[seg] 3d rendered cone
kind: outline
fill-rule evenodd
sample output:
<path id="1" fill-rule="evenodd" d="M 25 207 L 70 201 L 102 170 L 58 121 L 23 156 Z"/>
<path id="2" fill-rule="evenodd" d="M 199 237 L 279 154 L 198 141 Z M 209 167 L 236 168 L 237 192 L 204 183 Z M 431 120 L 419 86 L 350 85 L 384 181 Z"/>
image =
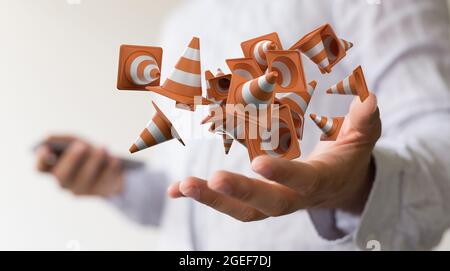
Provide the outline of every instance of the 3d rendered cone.
<path id="1" fill-rule="evenodd" d="M 242 77 L 248 81 L 259 77 L 263 75 L 264 74 L 263 72 L 256 61 L 252 58 L 237 58 L 233 59 L 227 59 L 226 62 L 229 68 L 233 75 L 236 74 Z"/>
<path id="2" fill-rule="evenodd" d="M 324 141 L 335 141 L 337 138 L 341 129 L 342 125 L 344 121 L 344 117 L 336 117 L 332 118 L 324 116 L 319 116 L 315 114 L 311 114 L 310 116 L 311 118 L 322 131 L 324 135 L 322 136 L 321 140 Z"/>
<path id="3" fill-rule="evenodd" d="M 261 131 L 260 129 L 256 138 L 250 138 L 251 133 L 247 131 L 245 132 L 246 140 L 245 140 L 251 162 L 258 156 L 264 155 L 291 160 L 300 157 L 301 154 L 300 147 L 291 114 L 288 106 L 284 105 L 279 108 L 278 118 L 273 118 L 272 122 L 278 122 L 278 125 L 271 124 L 271 130 L 265 131 L 270 135 L 265 137 L 261 136 Z"/>
<path id="4" fill-rule="evenodd" d="M 297 92 L 307 91 L 306 90 L 307 87 L 303 65 L 300 53 L 298 50 L 275 50 L 267 52 L 268 71 L 275 71 L 279 74 L 277 82 L 278 85 L 276 89 L 276 93 Z"/>
<path id="5" fill-rule="evenodd" d="M 251 39 L 252 40 L 245 41 L 241 43 L 241 46 L 245 57 L 253 58 L 257 63 L 260 67 L 262 71 L 266 70 L 268 66 L 266 55 L 269 51 L 274 50 L 282 50 L 282 46 L 279 38 L 277 33 L 274 32 L 266 35 Z"/>
<path id="6" fill-rule="evenodd" d="M 160 82 L 160 76 L 162 57 L 162 48 L 158 47 L 127 45 L 122 45 L 120 49 L 119 64 L 117 87 L 120 90 L 144 90 L 148 86 L 158 86 Z"/>
<path id="7" fill-rule="evenodd" d="M 228 103 L 244 105 L 253 105 L 257 106 L 264 105 L 268 105 L 272 103 L 274 95 L 274 91 L 278 75 L 278 72 L 270 72 L 257 78 L 249 81 L 241 80 L 232 81 L 232 86 L 230 86 L 229 95 L 227 101 Z"/>
<path id="8" fill-rule="evenodd" d="M 191 41 L 171 73 L 162 86 L 154 87 L 147 87 L 146 89 L 167 97 L 176 101 L 180 104 L 189 105 L 187 106 L 193 105 L 196 97 L 202 97 L 201 74 L 200 49 L 200 42 L 198 38 L 194 37 Z M 202 104 L 211 104 L 205 98 L 201 98 Z"/>
<path id="9" fill-rule="evenodd" d="M 290 109 L 294 112 L 298 114 L 302 117 L 305 115 L 308 106 L 311 100 L 312 96 L 313 93 L 317 85 L 317 81 L 313 81 L 308 84 L 308 91 L 300 92 L 292 92 L 284 95 L 280 97 L 280 103 L 289 105 Z"/>
<path id="10" fill-rule="evenodd" d="M 173 139 L 177 139 L 181 144 L 185 145 L 183 141 L 175 129 L 172 124 L 153 101 L 152 103 L 156 111 L 156 113 L 152 119 L 141 133 L 134 144 L 129 149 L 130 153 L 134 153 L 148 148 L 165 142 Z"/>
<path id="11" fill-rule="evenodd" d="M 220 103 L 227 98 L 231 80 L 232 74 L 224 74 L 222 70 L 218 69 L 216 75 L 213 75 L 211 71 L 206 71 L 205 76 L 207 87 L 207 99 L 213 103 Z"/>
<path id="12" fill-rule="evenodd" d="M 328 95 L 329 94 L 352 95 L 360 97 L 361 102 L 365 101 L 369 95 L 369 91 L 367 85 L 363 71 L 361 66 L 358 66 L 353 72 L 352 74 L 327 90 Z"/>

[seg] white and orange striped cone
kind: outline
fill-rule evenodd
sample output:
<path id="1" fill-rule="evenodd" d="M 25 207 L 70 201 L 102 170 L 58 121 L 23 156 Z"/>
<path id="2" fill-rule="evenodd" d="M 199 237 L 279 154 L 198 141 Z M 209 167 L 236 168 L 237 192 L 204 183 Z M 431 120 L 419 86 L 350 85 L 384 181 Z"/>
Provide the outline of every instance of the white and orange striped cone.
<path id="1" fill-rule="evenodd" d="M 118 78 L 117 83 L 117 88 L 121 90 L 144 90 L 148 86 L 155 86 L 159 85 L 160 81 L 162 54 L 162 48 L 158 47 L 139 46 L 129 45 L 122 45 L 120 49 Z"/>
<path id="2" fill-rule="evenodd" d="M 301 153 L 300 148 L 291 113 L 288 106 L 281 106 L 279 109 L 279 113 L 278 118 L 271 119 L 278 122 L 278 125 L 271 124 L 272 129 L 269 131 L 265 131 L 271 134 L 267 137 L 262 137 L 259 130 L 257 138 L 254 139 L 250 138 L 251 133 L 247 131 L 245 134 L 246 138 L 245 143 L 247 147 L 250 159 L 252 161 L 259 156 L 264 155 L 291 160 L 300 157 Z M 279 137 L 274 141 L 274 136 Z"/>
<path id="3" fill-rule="evenodd" d="M 298 92 L 292 92 L 284 95 L 280 97 L 280 103 L 289 105 L 290 109 L 294 112 L 298 114 L 303 117 L 305 114 L 308 106 L 310 102 L 314 91 L 317 85 L 317 81 L 313 81 L 308 84 L 308 91 Z"/>
<path id="4" fill-rule="evenodd" d="M 178 102 L 178 108 L 184 108 L 180 105 L 186 105 L 186 108 L 195 108 L 195 98 L 202 96 L 201 75 L 200 48 L 200 40 L 195 36 L 191 41 L 176 65 L 171 74 L 166 80 L 162 86 L 158 87 L 147 87 L 146 89 L 167 97 Z M 211 102 L 202 97 L 200 102 L 203 104 L 210 104 Z"/>
<path id="5" fill-rule="evenodd" d="M 369 91 L 367 85 L 363 71 L 361 66 L 358 66 L 353 72 L 352 74 L 327 90 L 327 94 L 331 94 L 350 95 L 359 96 L 361 103 L 365 101 L 369 95 Z"/>
<path id="6" fill-rule="evenodd" d="M 268 71 L 275 71 L 279 74 L 277 82 L 278 85 L 276 89 L 276 93 L 285 92 L 299 92 L 306 91 L 306 82 L 304 70 L 302 61 L 300 53 L 298 50 L 276 50 L 274 51 L 269 51 L 267 54 L 268 67 Z"/>
<path id="7" fill-rule="evenodd" d="M 249 57 L 254 59 L 258 64 L 262 71 L 266 70 L 268 66 L 266 55 L 269 51 L 274 50 L 282 50 L 282 46 L 279 38 L 277 33 L 274 32 L 266 35 L 255 38 L 241 43 L 241 47 L 243 51 L 245 57 Z"/>
<path id="8" fill-rule="evenodd" d="M 341 46 L 343 47 L 345 51 L 348 51 L 349 50 L 354 46 L 352 42 L 347 41 L 343 39 L 340 39 Z"/>
<path id="9" fill-rule="evenodd" d="M 234 89 L 230 89 L 231 98 L 230 101 L 235 101 L 235 104 L 248 105 L 256 105 L 254 106 L 268 105 L 273 102 L 274 92 L 275 87 L 278 75 L 278 72 L 270 72 L 267 74 L 263 75 L 258 78 L 248 81 L 240 85 Z"/>
<path id="10" fill-rule="evenodd" d="M 232 74 L 224 74 L 222 70 L 218 68 L 216 75 L 214 76 L 211 71 L 206 71 L 205 76 L 207 88 L 207 99 L 213 103 L 218 104 L 227 98 L 231 80 Z"/>
<path id="11" fill-rule="evenodd" d="M 233 75 L 236 74 L 244 78 L 248 81 L 259 77 L 263 75 L 264 74 L 263 72 L 256 61 L 252 58 L 238 58 L 234 59 L 227 59 L 226 62 L 229 68 Z"/>
<path id="12" fill-rule="evenodd" d="M 156 111 L 156 113 L 152 119 L 147 125 L 135 142 L 129 149 L 130 153 L 134 153 L 165 142 L 173 139 L 177 139 L 181 144 L 185 145 L 183 141 L 175 129 L 172 124 L 154 102 L 152 103 Z"/>
<path id="13" fill-rule="evenodd" d="M 332 118 L 324 116 L 319 116 L 315 114 L 311 114 L 310 116 L 317 126 L 322 130 L 323 134 L 322 138 L 320 139 L 323 141 L 335 141 L 337 138 L 340 132 L 342 125 L 344 121 L 344 117 L 334 117 Z"/>
<path id="14" fill-rule="evenodd" d="M 305 55 L 317 65 L 318 65 L 320 69 L 329 73 L 331 70 L 329 69 L 330 63 L 321 34 L 321 30 L 320 28 L 308 34 L 291 47 L 291 49 L 301 51 Z"/>

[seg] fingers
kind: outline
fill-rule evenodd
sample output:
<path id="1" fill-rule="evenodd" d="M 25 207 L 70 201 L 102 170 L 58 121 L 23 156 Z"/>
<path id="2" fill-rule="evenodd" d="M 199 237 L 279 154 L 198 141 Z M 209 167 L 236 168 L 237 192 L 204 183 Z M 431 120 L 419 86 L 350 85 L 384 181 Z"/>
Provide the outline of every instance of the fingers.
<path id="1" fill-rule="evenodd" d="M 36 152 L 36 167 L 38 171 L 44 172 L 48 172 L 51 170 L 51 166 L 55 164 L 56 162 L 56 158 L 55 156 L 47 146 L 43 145 L 44 146 L 39 147 L 37 151 Z"/>
<path id="2" fill-rule="evenodd" d="M 352 124 L 352 127 L 361 132 L 366 132 L 370 131 L 372 127 L 380 121 L 379 111 L 376 96 L 372 93 L 370 93 L 369 97 L 362 103 L 359 98 L 355 98 L 350 106 L 350 110 L 349 117 Z"/>
<path id="3" fill-rule="evenodd" d="M 220 171 L 215 174 L 208 183 L 208 187 L 215 191 L 234 198 L 260 211 L 268 216 L 278 216 L 287 214 L 299 208 L 298 204 L 300 203 L 297 193 L 285 186 L 272 182 L 268 182 L 249 178 L 241 175 L 223 171 Z"/>
<path id="4" fill-rule="evenodd" d="M 106 197 L 117 194 L 123 190 L 123 170 L 124 166 L 122 161 L 116 157 L 108 157 L 106 162 L 106 166 L 103 166 L 101 172 L 97 178 L 92 179 L 92 186 L 86 190 L 82 191 L 82 194 L 91 195 L 97 195 Z"/>
<path id="5" fill-rule="evenodd" d="M 88 192 L 90 188 L 94 185 L 97 180 L 108 162 L 108 155 L 105 149 L 101 148 L 95 149 L 93 148 L 85 160 L 82 166 L 81 166 L 72 183 L 71 188 L 74 193 L 78 195 L 84 194 Z"/>
<path id="6" fill-rule="evenodd" d="M 183 197 L 185 196 L 181 193 L 180 189 L 179 185 L 180 187 L 181 182 L 177 182 L 175 183 L 170 185 L 167 191 L 168 196 L 174 199 Z"/>
<path id="7" fill-rule="evenodd" d="M 89 146 L 83 142 L 77 141 L 72 144 L 67 149 L 52 170 L 53 174 L 57 179 L 62 187 L 67 188 L 71 185 L 78 170 L 82 165 L 87 154 L 89 150 Z"/>
<path id="8" fill-rule="evenodd" d="M 244 222 L 255 221 L 267 218 L 263 213 L 245 204 L 225 195 L 215 191 L 208 187 L 207 181 L 202 180 L 191 176 L 184 181 L 171 186 L 174 190 L 178 187 L 179 191 L 172 191 L 171 193 L 175 195 L 181 194 L 187 197 L 191 198 L 216 210 Z"/>
<path id="9" fill-rule="evenodd" d="M 284 185 L 292 189 L 302 195 L 310 194 L 312 189 L 319 180 L 319 173 L 314 167 L 307 163 L 296 161 L 291 161 L 283 159 L 275 158 L 268 156 L 259 156 L 252 163 L 252 168 L 255 172 L 268 179 Z"/>

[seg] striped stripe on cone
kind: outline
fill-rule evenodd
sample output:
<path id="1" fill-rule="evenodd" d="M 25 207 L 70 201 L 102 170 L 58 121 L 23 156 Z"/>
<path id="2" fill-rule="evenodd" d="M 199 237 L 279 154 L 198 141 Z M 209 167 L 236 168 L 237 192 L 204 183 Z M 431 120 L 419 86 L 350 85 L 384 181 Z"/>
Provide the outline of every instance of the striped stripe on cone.
<path id="1" fill-rule="evenodd" d="M 200 46 L 200 40 L 195 36 L 191 41 L 169 76 L 161 87 L 149 87 L 148 90 L 156 92 L 167 97 L 175 100 L 180 103 L 191 104 L 194 102 L 194 97 L 202 95 L 201 78 Z"/>
<path id="2" fill-rule="evenodd" d="M 321 68 L 326 69 L 330 64 L 324 45 L 322 38 L 319 32 L 312 34 L 311 38 L 301 45 L 300 48 L 301 52 L 307 56 L 309 58 Z"/>
<path id="3" fill-rule="evenodd" d="M 245 106 L 251 104 L 257 106 L 262 105 L 266 105 L 271 103 L 273 98 L 274 90 L 278 74 L 277 72 L 271 72 L 267 74 L 260 77 L 247 82 L 241 85 L 238 90 L 241 94 L 236 96 L 236 102 Z"/>
<path id="4" fill-rule="evenodd" d="M 296 113 L 303 117 L 306 112 L 307 108 L 309 104 L 313 93 L 317 84 L 316 81 L 313 81 L 308 84 L 308 92 L 292 92 L 281 96 L 280 101 L 283 104 L 285 104 L 289 105 L 290 109 Z"/>
<path id="5" fill-rule="evenodd" d="M 353 47 L 354 46 L 352 42 L 349 42 L 343 39 L 340 39 L 341 46 L 343 47 L 345 51 L 347 51 Z"/>
<path id="6" fill-rule="evenodd" d="M 129 56 L 126 66 L 127 67 L 126 74 L 129 79 L 132 83 L 140 86 L 144 86 L 152 83 L 160 78 L 160 70 L 157 62 L 153 56 L 149 54 L 142 52 L 137 52 Z"/>
<path id="7" fill-rule="evenodd" d="M 232 74 L 236 74 L 244 78 L 248 81 L 259 77 L 263 75 L 264 74 L 256 61 L 252 58 L 239 58 L 235 59 L 227 59 L 226 62 Z"/>
<path id="8" fill-rule="evenodd" d="M 314 121 L 317 126 L 321 129 L 323 133 L 326 137 L 324 140 L 336 140 L 342 126 L 343 121 L 344 117 L 336 117 L 332 118 L 324 116 L 319 116 L 315 114 L 310 114 L 311 119 Z"/>
<path id="9" fill-rule="evenodd" d="M 155 108 L 156 113 L 150 122 L 146 126 L 146 127 L 141 133 L 133 145 L 129 149 L 130 153 L 134 153 L 176 138 L 184 145 L 184 143 L 174 128 L 172 124 L 157 106 L 153 101 L 152 103 Z"/>
<path id="10" fill-rule="evenodd" d="M 326 91 L 328 94 L 332 94 L 349 95 L 359 96 L 361 101 L 364 102 L 369 95 L 368 89 L 363 72 L 360 66 L 356 68 L 352 74 L 336 84 L 330 88 Z"/>
<path id="11" fill-rule="evenodd" d="M 252 56 L 256 61 L 258 63 L 262 70 L 266 70 L 267 68 L 267 61 L 266 54 L 269 50 L 273 50 L 278 49 L 276 44 L 272 41 L 268 40 L 262 40 L 257 43 L 254 47 L 252 52 Z"/>

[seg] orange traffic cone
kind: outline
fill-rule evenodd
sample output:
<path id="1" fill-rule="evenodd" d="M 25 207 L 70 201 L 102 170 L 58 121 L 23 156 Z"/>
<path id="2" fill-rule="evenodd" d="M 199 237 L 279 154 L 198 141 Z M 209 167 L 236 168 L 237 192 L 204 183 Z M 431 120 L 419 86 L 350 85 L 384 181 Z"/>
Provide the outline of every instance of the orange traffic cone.
<path id="1" fill-rule="evenodd" d="M 222 70 L 218 69 L 218 70 L 215 76 L 209 71 L 205 71 L 205 76 L 207 87 L 207 99 L 212 102 L 216 104 L 221 102 L 227 98 L 231 80 L 232 74 L 227 74 L 229 75 L 224 74 Z"/>
<path id="2" fill-rule="evenodd" d="M 292 92 L 285 95 L 280 98 L 280 103 L 289 105 L 290 109 L 294 112 L 298 114 L 303 117 L 306 111 L 311 99 L 312 95 L 317 84 L 316 81 L 313 81 L 308 84 L 308 91 L 300 92 Z"/>
<path id="3" fill-rule="evenodd" d="M 282 46 L 279 38 L 277 33 L 274 32 L 269 34 L 252 39 L 241 43 L 241 47 L 243 51 L 245 57 L 252 58 L 257 62 L 262 71 L 266 70 L 268 66 L 266 55 L 270 50 L 282 50 Z"/>
<path id="4" fill-rule="evenodd" d="M 160 82 L 160 74 L 162 58 L 162 48 L 158 47 L 137 46 L 131 45 L 122 45 L 120 49 L 118 78 L 117 83 L 117 88 L 121 90 L 144 90 L 148 86 L 157 86 Z"/>
<path id="5" fill-rule="evenodd" d="M 344 119 L 344 117 L 337 117 L 331 118 L 323 116 L 318 116 L 315 114 L 311 114 L 310 116 L 311 118 L 322 131 L 324 134 L 322 138 L 320 139 L 323 141 L 335 141 L 337 138 L 341 129 Z"/>
<path id="6" fill-rule="evenodd" d="M 288 106 L 281 106 L 279 109 L 279 113 L 278 118 L 271 119 L 273 121 L 277 121 L 279 125 L 271 125 L 272 129 L 268 132 L 270 136 L 262 137 L 259 131 L 256 138 L 250 138 L 251 133 L 247 131 L 245 134 L 245 144 L 247 147 L 250 159 L 252 161 L 258 156 L 264 155 L 291 160 L 300 157 L 301 153 L 300 148 L 291 113 Z"/>
<path id="7" fill-rule="evenodd" d="M 176 65 L 171 74 L 166 80 L 162 86 L 158 87 L 147 87 L 146 89 L 167 97 L 176 101 L 180 104 L 187 105 L 187 108 L 191 108 L 195 103 L 195 97 L 202 97 L 201 75 L 200 48 L 200 42 L 198 38 L 194 37 L 191 41 Z M 202 104 L 210 104 L 210 102 L 205 99 L 201 98 Z"/>
<path id="8" fill-rule="evenodd" d="M 130 153 L 134 153 L 176 138 L 181 144 L 185 145 L 183 141 L 175 129 L 172 124 L 154 102 L 152 103 L 156 111 L 156 113 L 150 122 L 149 122 L 136 141 L 129 149 Z"/>
<path id="9" fill-rule="evenodd" d="M 252 58 L 238 58 L 236 59 L 227 59 L 226 62 L 229 68 L 233 75 L 236 74 L 242 77 L 248 81 L 259 77 L 263 75 L 264 74 L 262 70 L 260 68 L 257 62 Z"/>
<path id="10" fill-rule="evenodd" d="M 270 71 L 275 71 L 279 74 L 277 82 L 278 85 L 276 89 L 276 93 L 283 92 L 299 92 L 306 91 L 306 83 L 304 71 L 300 53 L 296 50 L 284 51 L 277 50 L 275 51 L 270 51 L 267 53 L 268 69 Z"/>
<path id="11" fill-rule="evenodd" d="M 303 37 L 290 48 L 299 50 L 319 66 L 320 71 L 323 73 L 330 73 L 333 67 L 338 63 L 346 56 L 346 53 L 354 44 L 338 38 L 334 30 L 329 24 L 321 26 Z"/>
<path id="12" fill-rule="evenodd" d="M 329 94 L 354 95 L 360 96 L 361 103 L 365 101 L 369 95 L 369 93 L 364 74 L 361 66 L 358 66 L 353 72 L 352 74 L 327 90 L 328 95 Z"/>
<path id="13" fill-rule="evenodd" d="M 238 86 L 234 89 L 230 89 L 230 91 L 233 91 L 232 96 L 233 100 L 235 100 L 235 104 L 248 105 L 253 105 L 257 106 L 262 105 L 268 105 L 273 101 L 275 84 L 278 76 L 278 72 L 270 72 L 269 74 L 263 75 L 258 78 L 248 81 Z"/>

